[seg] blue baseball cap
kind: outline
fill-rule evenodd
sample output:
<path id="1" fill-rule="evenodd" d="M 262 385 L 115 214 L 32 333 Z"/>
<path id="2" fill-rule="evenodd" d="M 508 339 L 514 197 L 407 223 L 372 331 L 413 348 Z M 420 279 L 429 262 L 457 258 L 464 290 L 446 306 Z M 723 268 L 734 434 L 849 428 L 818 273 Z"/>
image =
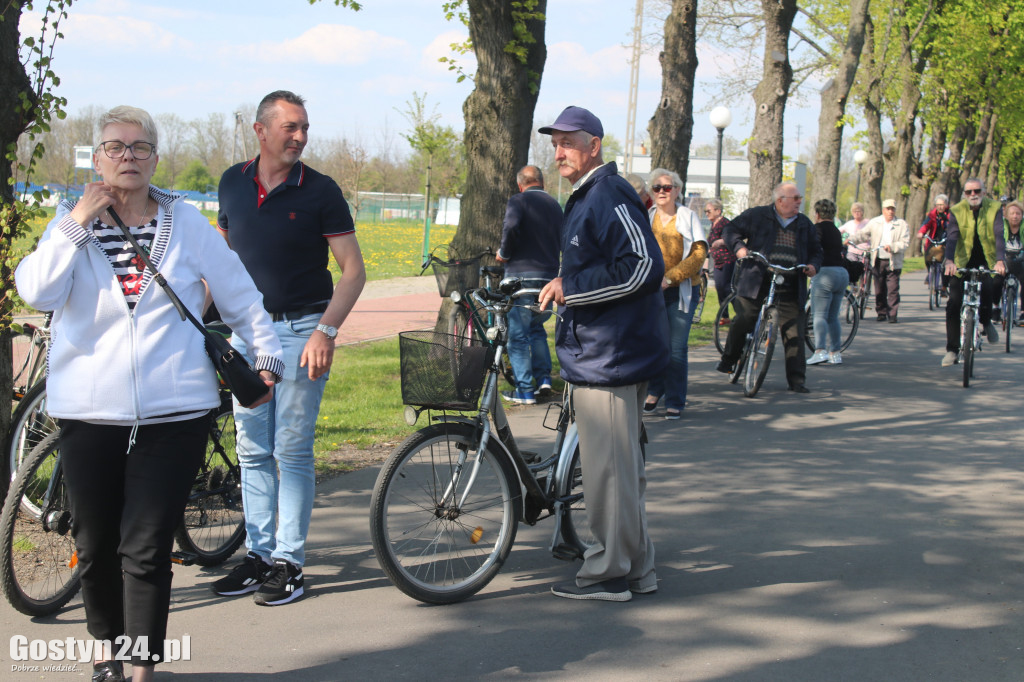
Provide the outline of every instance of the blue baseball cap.
<path id="1" fill-rule="evenodd" d="M 603 138 L 604 131 L 601 121 L 587 109 L 575 106 L 568 106 L 561 113 L 553 124 L 538 129 L 538 133 L 551 135 L 554 131 L 569 132 L 581 130 L 599 138 Z"/>

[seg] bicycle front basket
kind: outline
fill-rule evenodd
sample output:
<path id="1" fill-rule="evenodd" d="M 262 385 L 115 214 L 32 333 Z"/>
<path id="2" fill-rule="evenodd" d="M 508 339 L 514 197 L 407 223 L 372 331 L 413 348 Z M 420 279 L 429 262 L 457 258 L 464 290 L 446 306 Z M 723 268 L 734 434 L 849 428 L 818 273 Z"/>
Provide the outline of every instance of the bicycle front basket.
<path id="1" fill-rule="evenodd" d="M 468 289 L 474 289 L 479 287 L 480 277 L 479 271 L 480 263 L 479 259 L 467 259 L 441 263 L 433 262 L 433 268 L 438 287 L 439 293 L 442 297 L 447 297 L 454 291 L 464 292 Z"/>
<path id="2" fill-rule="evenodd" d="M 404 404 L 433 409 L 468 411 L 476 409 L 480 396 L 484 375 L 493 358 L 493 348 L 487 343 L 475 338 L 469 340 L 448 334 L 431 331 L 408 331 L 399 334 L 402 399 Z"/>

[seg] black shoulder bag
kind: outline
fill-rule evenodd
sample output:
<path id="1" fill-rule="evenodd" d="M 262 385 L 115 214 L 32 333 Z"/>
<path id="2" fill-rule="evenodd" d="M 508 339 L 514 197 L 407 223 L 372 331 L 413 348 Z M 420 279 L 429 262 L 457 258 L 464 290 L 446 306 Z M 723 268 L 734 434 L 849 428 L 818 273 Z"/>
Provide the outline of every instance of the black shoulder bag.
<path id="1" fill-rule="evenodd" d="M 178 312 L 182 320 L 191 322 L 203 336 L 206 350 L 215 368 L 234 396 L 243 407 L 248 407 L 267 394 L 270 390 L 259 373 L 250 366 L 244 357 L 223 337 L 206 329 L 204 325 L 192 315 L 180 301 L 163 276 L 153 265 L 148 255 L 112 208 L 106 209 L 128 241 L 133 246 L 145 265 L 153 273 L 154 281 L 161 286 Z"/>

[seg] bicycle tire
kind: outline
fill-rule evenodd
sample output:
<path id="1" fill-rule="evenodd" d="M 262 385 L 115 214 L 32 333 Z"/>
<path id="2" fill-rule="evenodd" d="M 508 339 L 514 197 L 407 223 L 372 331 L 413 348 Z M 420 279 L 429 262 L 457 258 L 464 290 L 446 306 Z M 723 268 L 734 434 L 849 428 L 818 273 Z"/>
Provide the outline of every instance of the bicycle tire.
<path id="1" fill-rule="evenodd" d="M 424 603 L 447 604 L 464 600 L 485 587 L 501 569 L 513 546 L 523 505 L 519 479 L 507 458 L 492 441 L 483 453 L 474 452 L 479 439 L 475 425 L 463 423 L 442 423 L 429 426 L 411 435 L 389 456 L 378 477 L 372 494 L 370 526 L 371 539 L 378 562 L 393 584 L 405 594 Z M 448 499 L 458 501 L 465 494 L 462 486 L 470 476 L 473 456 L 480 455 L 480 469 L 473 483 L 471 494 L 461 509 L 442 499 L 457 472 L 459 454 L 466 454 L 465 467 Z"/>
<path id="2" fill-rule="evenodd" d="M 449 333 L 458 338 L 463 345 L 469 345 L 472 340 L 473 332 L 472 319 L 468 311 L 463 305 L 457 304 L 453 304 L 449 312 L 448 321 L 448 327 Z"/>
<path id="3" fill-rule="evenodd" d="M 752 347 L 747 360 L 746 374 L 744 382 L 744 395 L 751 398 L 755 397 L 763 383 L 768 371 L 774 349 L 777 326 L 777 312 L 776 308 L 770 308 L 765 316 L 755 343 Z"/>
<path id="4" fill-rule="evenodd" d="M 840 313 L 840 323 L 843 330 L 843 339 L 839 351 L 846 351 L 852 343 L 859 326 L 859 315 L 854 315 L 851 311 L 856 310 L 857 302 L 851 291 L 844 291 L 844 297 Z M 808 300 L 805 312 L 806 321 L 805 330 L 805 342 L 808 348 L 812 351 L 816 350 L 814 337 L 813 316 L 811 310 L 810 300 Z"/>
<path id="5" fill-rule="evenodd" d="M 974 314 L 972 310 L 968 310 L 965 314 L 963 322 L 962 354 L 963 356 L 963 387 L 967 388 L 970 384 L 970 380 L 973 375 L 973 365 L 975 349 L 975 330 L 976 322 Z"/>
<path id="6" fill-rule="evenodd" d="M 569 478 L 561 484 L 558 496 L 563 498 L 579 494 L 579 498 L 571 501 L 564 507 L 565 511 L 562 521 L 562 536 L 565 542 L 578 550 L 581 556 L 596 542 L 591 529 L 585 503 L 583 474 L 580 450 L 578 443 L 572 455 Z"/>
<path id="7" fill-rule="evenodd" d="M 9 468 L 8 481 L 15 477 L 21 463 L 38 444 L 57 429 L 56 422 L 46 413 L 46 383 L 42 380 L 31 387 L 19 402 L 12 415 L 10 429 L 8 433 L 5 463 Z"/>
<path id="8" fill-rule="evenodd" d="M 196 555 L 195 562 L 202 566 L 216 566 L 230 558 L 242 544 L 246 535 L 241 485 L 241 471 L 237 458 L 234 419 L 231 404 L 222 405 L 211 423 L 205 458 L 198 472 L 185 507 L 181 523 L 175 531 L 175 540 L 180 550 Z"/>
<path id="9" fill-rule="evenodd" d="M 1005 353 L 1011 353 L 1011 332 L 1016 314 L 1014 303 L 1017 295 L 1017 291 L 1010 291 L 1011 287 L 1004 287 L 1004 298 L 1005 302 L 1002 308 L 1002 325 L 1005 336 Z"/>
<path id="10" fill-rule="evenodd" d="M 724 352 L 725 343 L 731 324 L 731 320 L 728 311 L 736 296 L 736 292 L 731 292 L 720 306 L 714 319 L 714 323 L 713 336 L 716 348 L 721 356 Z M 723 318 L 730 321 L 728 324 L 722 324 Z"/>
<path id="11" fill-rule="evenodd" d="M 859 304 L 860 318 L 864 319 L 866 312 L 868 301 L 871 294 L 872 276 L 872 272 L 869 266 L 865 265 L 865 273 L 859 296 Z"/>
<path id="12" fill-rule="evenodd" d="M 70 504 L 59 461 L 58 434 L 54 432 L 33 449 L 8 493 L 0 520 L 0 588 L 9 602 L 17 611 L 30 616 L 44 616 L 54 613 L 70 601 L 80 588 L 80 576 L 76 550 L 70 531 L 72 523 Z M 36 515 L 27 510 L 22 498 L 31 498 L 33 508 L 45 510 L 43 515 Z M 50 484 L 55 494 L 47 501 L 44 497 Z"/>

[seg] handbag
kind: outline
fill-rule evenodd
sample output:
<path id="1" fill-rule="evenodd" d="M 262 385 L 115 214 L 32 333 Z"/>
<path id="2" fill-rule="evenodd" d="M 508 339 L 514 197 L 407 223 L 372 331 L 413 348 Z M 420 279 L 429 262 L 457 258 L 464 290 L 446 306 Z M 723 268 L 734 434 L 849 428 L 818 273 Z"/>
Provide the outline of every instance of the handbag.
<path id="1" fill-rule="evenodd" d="M 843 264 L 849 275 L 850 282 L 858 282 L 863 275 L 865 267 L 864 263 L 843 258 Z"/>
<path id="2" fill-rule="evenodd" d="M 148 255 L 112 208 L 107 210 L 127 240 L 137 252 L 145 265 L 153 274 L 154 279 L 161 287 L 170 299 L 183 321 L 190 321 L 203 336 L 205 348 L 216 370 L 233 395 L 243 407 L 249 407 L 267 394 L 270 389 L 259 374 L 235 348 L 223 337 L 206 329 L 204 325 L 191 314 L 172 290 L 164 277 L 153 265 Z"/>

